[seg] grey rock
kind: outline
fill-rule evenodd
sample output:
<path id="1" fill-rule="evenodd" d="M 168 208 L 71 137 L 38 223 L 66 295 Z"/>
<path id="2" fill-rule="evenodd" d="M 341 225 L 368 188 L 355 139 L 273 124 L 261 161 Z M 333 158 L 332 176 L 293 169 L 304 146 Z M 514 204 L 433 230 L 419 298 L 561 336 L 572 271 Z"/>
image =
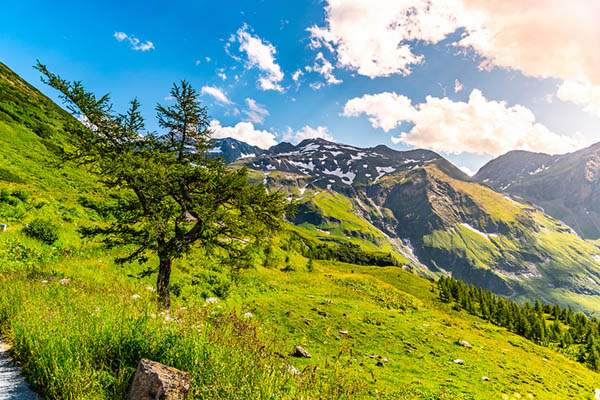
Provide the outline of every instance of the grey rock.
<path id="1" fill-rule="evenodd" d="M 191 378 L 189 374 L 174 368 L 146 359 L 141 359 L 139 363 L 129 391 L 128 400 L 184 400 L 189 390 Z"/>
<path id="2" fill-rule="evenodd" d="M 300 346 L 295 346 L 293 353 L 291 355 L 295 357 L 304 358 L 312 358 L 312 357 L 305 349 Z"/>

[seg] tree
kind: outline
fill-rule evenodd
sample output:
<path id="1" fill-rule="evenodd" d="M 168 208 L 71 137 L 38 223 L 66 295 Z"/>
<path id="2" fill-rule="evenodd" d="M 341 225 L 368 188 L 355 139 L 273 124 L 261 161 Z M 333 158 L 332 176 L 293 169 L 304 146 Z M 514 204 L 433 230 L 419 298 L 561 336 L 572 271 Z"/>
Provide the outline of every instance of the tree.
<path id="1" fill-rule="evenodd" d="M 117 262 L 147 261 L 149 254 L 155 254 L 159 260 L 157 282 L 158 305 L 163 309 L 170 310 L 169 287 L 172 261 L 185 255 L 195 246 L 201 246 L 205 253 L 231 263 L 240 259 L 246 248 L 280 228 L 287 205 L 280 192 L 267 193 L 264 186 L 249 184 L 246 168 L 234 170 L 227 167 L 221 158 L 208 158 L 211 133 L 206 109 L 199 104 L 198 94 L 187 81 L 172 85 L 171 94 L 175 103 L 170 107 L 156 106 L 158 124 L 166 133 L 149 133 L 142 135 L 144 121 L 139 111 L 140 105 L 135 98 L 126 114 L 113 114 L 109 94 L 98 98 L 93 93 L 86 91 L 81 82 L 69 82 L 50 72 L 38 61 L 36 68 L 43 74 L 42 81 L 59 91 L 69 110 L 85 122 L 72 126 L 73 150 L 67 152 L 65 159 L 90 167 L 116 198 L 110 205 L 114 218 L 111 222 L 81 229 L 84 235 L 98 237 L 109 246 L 129 246 L 134 249 Z"/>

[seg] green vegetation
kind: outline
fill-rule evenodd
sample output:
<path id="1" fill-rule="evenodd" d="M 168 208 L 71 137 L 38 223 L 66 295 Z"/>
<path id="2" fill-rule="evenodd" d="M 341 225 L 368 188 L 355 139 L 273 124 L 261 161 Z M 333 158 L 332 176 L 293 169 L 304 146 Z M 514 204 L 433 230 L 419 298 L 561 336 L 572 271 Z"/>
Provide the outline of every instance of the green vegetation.
<path id="1" fill-rule="evenodd" d="M 589 319 L 582 313 L 574 313 L 570 308 L 563 308 L 558 304 L 551 305 L 547 304 L 543 305 L 537 300 L 533 308 L 528 302 L 521 306 L 497 296 L 488 290 L 479 289 L 449 277 L 441 277 L 438 281 L 441 299 L 449 303 L 454 302 L 456 306 L 495 324 L 503 327 L 539 344 L 550 347 L 563 353 L 575 360 L 585 364 L 596 372 L 600 372 L 600 321 L 595 318 Z"/>
<path id="2" fill-rule="evenodd" d="M 158 256 L 149 252 L 148 262 L 114 263 L 136 249 L 131 246 L 111 246 L 84 240 L 79 235 L 80 226 L 98 225 L 116 218 L 113 204 L 120 196 L 103 188 L 93 173 L 66 162 L 58 174 L 55 165 L 76 147 L 67 132 L 79 128 L 76 121 L 0 64 L 0 111 L 0 138 L 0 162 L 16 179 L 0 181 L 0 217 L 9 229 L 0 234 L 0 335 L 11 344 L 29 382 L 48 399 L 123 399 L 140 357 L 146 357 L 192 373 L 191 399 L 320 399 L 371 398 L 388 399 L 591 398 L 600 375 L 578 363 L 570 352 L 588 345 L 575 342 L 557 352 L 558 342 L 550 341 L 550 346 L 541 346 L 507 329 L 440 299 L 437 285 L 406 270 L 420 270 L 405 254 L 403 244 L 391 241 L 378 227 L 353 213 L 367 206 L 389 219 L 393 211 L 330 192 L 305 191 L 323 217 L 321 225 L 285 225 L 286 229 L 235 260 L 246 267 L 239 270 L 199 245 L 172 262 L 170 316 L 158 308 L 155 285 Z M 60 233 L 52 245 L 25 234 L 24 224 L 31 226 L 36 219 L 49 221 Z M 313 357 L 309 359 L 289 356 L 295 345 L 302 345 Z M 592 345 L 584 360 L 591 366 L 597 358 Z M 460 227 L 460 234 L 479 242 L 476 233 Z M 267 185 L 271 191 L 276 185 L 277 173 Z M 565 332 L 577 325 L 561 323 Z M 22 149 L 36 149 L 24 155 Z"/>
<path id="3" fill-rule="evenodd" d="M 47 244 L 51 245 L 58 240 L 58 227 L 49 221 L 38 218 L 36 218 L 27 226 L 22 230 L 25 234 L 31 237 L 39 240 Z"/>
<path id="4" fill-rule="evenodd" d="M 279 193 L 268 194 L 262 184 L 254 185 L 249 183 L 245 167 L 234 171 L 227 168 L 223 158 L 208 158 L 211 134 L 206 108 L 200 106 L 199 95 L 188 82 L 182 81 L 180 86 L 174 84 L 170 94 L 176 103 L 168 107 L 157 105 L 157 118 L 160 127 L 166 130 L 165 134 L 149 133 L 142 135 L 144 122 L 139 110 L 140 105 L 135 98 L 126 114 L 114 115 L 108 94 L 98 98 L 92 92 L 87 92 L 80 82 L 69 82 L 50 72 L 39 61 L 36 67 L 43 75 L 44 82 L 58 90 L 72 113 L 85 117 L 87 125 L 79 124 L 70 132 L 77 140 L 76 148 L 65 156 L 65 160 L 75 160 L 78 164 L 90 166 L 115 199 L 110 205 L 114 218 L 104 223 L 82 229 L 84 236 L 101 237 L 106 246 L 136 246 L 129 254 L 116 260 L 120 262 L 146 261 L 150 253 L 159 257 L 157 280 L 158 301 L 162 308 L 170 311 L 170 279 L 173 260 L 189 253 L 195 245 L 201 245 L 206 253 L 219 252 L 237 260 L 263 238 L 280 228 L 286 205 Z M 48 230 L 49 224 L 42 225 L 36 220 L 35 231 L 33 226 L 27 231 L 49 244 L 56 240 Z"/>

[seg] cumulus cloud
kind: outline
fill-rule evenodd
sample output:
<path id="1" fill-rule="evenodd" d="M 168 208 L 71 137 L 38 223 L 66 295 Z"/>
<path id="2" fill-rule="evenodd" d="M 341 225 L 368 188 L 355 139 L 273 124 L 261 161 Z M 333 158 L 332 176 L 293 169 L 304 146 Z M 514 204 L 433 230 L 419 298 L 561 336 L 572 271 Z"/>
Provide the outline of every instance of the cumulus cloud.
<path id="1" fill-rule="evenodd" d="M 201 94 L 204 95 L 206 94 L 212 97 L 220 103 L 227 105 L 234 104 L 221 89 L 216 87 L 208 86 L 203 86 L 201 90 Z"/>
<path id="2" fill-rule="evenodd" d="M 239 50 L 247 55 L 247 64 L 249 68 L 258 68 L 262 73 L 258 80 L 259 86 L 262 90 L 274 90 L 282 92 L 283 90 L 280 84 L 284 77 L 284 74 L 279 66 L 275 61 L 276 48 L 273 45 L 250 33 L 248 25 L 244 24 L 229 41 L 238 42 L 240 45 Z"/>
<path id="3" fill-rule="evenodd" d="M 579 82 L 569 81 L 564 81 L 559 87 L 556 95 L 558 99 L 572 102 L 576 104 L 584 106 L 584 111 L 596 116 L 600 117 L 600 86 L 595 86 Z"/>
<path id="4" fill-rule="evenodd" d="M 600 86 L 600 53 L 597 48 L 600 35 L 600 3 L 596 0 L 504 0 L 500 1 L 474 0 L 380 0 L 375 3 L 370 0 L 327 0 L 325 26 L 313 26 L 308 29 L 311 35 L 311 48 L 325 47 L 336 54 L 339 65 L 371 78 L 395 74 L 408 75 L 412 66 L 423 63 L 423 56 L 414 52 L 414 41 L 436 44 L 446 39 L 448 35 L 462 28 L 462 36 L 454 45 L 462 49 L 470 49 L 483 58 L 482 68 L 501 67 L 519 70 L 527 75 L 537 77 L 581 81 Z"/>
<path id="5" fill-rule="evenodd" d="M 254 99 L 250 98 L 246 98 L 245 101 L 247 105 L 248 109 L 244 110 L 243 112 L 247 117 L 248 120 L 254 123 L 261 124 L 265 121 L 265 117 L 269 115 L 269 111 L 262 105 L 258 104 Z"/>
<path id="6" fill-rule="evenodd" d="M 333 74 L 334 67 L 324 56 L 322 52 L 319 52 L 316 57 L 313 66 L 307 66 L 306 71 L 310 72 L 314 72 L 319 74 L 323 76 L 328 84 L 338 84 L 342 83 L 342 80 L 337 79 Z M 321 86 L 315 88 L 317 89 L 321 87 Z"/>
<path id="7" fill-rule="evenodd" d="M 225 138 L 230 137 L 247 143 L 251 145 L 259 147 L 263 149 L 267 149 L 276 144 L 275 138 L 275 134 L 268 131 L 255 129 L 254 125 L 250 122 L 240 122 L 233 126 L 222 126 L 218 120 L 212 120 L 210 126 L 210 127 L 213 132 L 212 138 Z"/>
<path id="8" fill-rule="evenodd" d="M 144 52 L 146 51 L 155 49 L 154 44 L 150 41 L 141 42 L 137 37 L 130 35 L 125 34 L 127 33 L 121 32 L 115 32 L 113 36 L 117 41 L 121 42 L 125 40 L 129 42 L 132 49 L 137 50 Z"/>
<path id="9" fill-rule="evenodd" d="M 575 138 L 555 133 L 537 121 L 532 111 L 521 105 L 508 106 L 505 101 L 488 101 L 478 89 L 474 89 L 470 94 L 468 102 L 456 102 L 446 98 L 427 97 L 424 103 L 412 105 L 410 99 L 404 96 L 387 92 L 355 98 L 347 102 L 343 112 L 343 116 L 357 116 L 363 113 L 369 115 L 372 126 L 382 129 L 387 132 L 406 123 L 414 124 L 412 128 L 393 138 L 394 143 L 401 142 L 418 147 L 456 154 L 467 152 L 497 156 L 514 149 L 544 152 L 554 154 L 575 150 L 588 144 L 579 136 Z"/>
<path id="10" fill-rule="evenodd" d="M 333 141 L 334 140 L 327 127 L 321 126 L 317 126 L 317 128 L 313 128 L 308 125 L 294 132 L 289 126 L 287 132 L 283 136 L 283 140 L 296 142 L 297 143 L 303 141 L 301 140 L 310 139 L 321 138 L 326 140 Z"/>

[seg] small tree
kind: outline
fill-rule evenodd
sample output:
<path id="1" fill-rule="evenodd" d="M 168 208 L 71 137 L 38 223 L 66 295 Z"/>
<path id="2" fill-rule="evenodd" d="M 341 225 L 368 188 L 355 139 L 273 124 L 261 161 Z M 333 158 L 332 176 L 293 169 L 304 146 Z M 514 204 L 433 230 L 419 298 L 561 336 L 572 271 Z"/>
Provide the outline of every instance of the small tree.
<path id="1" fill-rule="evenodd" d="M 98 236 L 109 246 L 135 245 L 135 249 L 117 262 L 146 261 L 149 254 L 155 254 L 159 260 L 157 282 L 158 305 L 164 309 L 170 309 L 169 287 L 172 261 L 189 252 L 195 244 L 202 246 L 206 254 L 218 255 L 227 260 L 239 260 L 247 246 L 258 241 L 281 227 L 283 214 L 287 206 L 280 192 L 267 194 L 264 186 L 249 184 L 246 168 L 234 170 L 227 167 L 222 158 L 208 158 L 211 133 L 206 109 L 200 106 L 197 93 L 187 81 L 172 85 L 171 95 L 174 99 L 174 105 L 166 107 L 159 104 L 156 108 L 158 123 L 165 133 L 148 133 L 142 136 L 144 121 L 139 111 L 140 105 L 135 98 L 126 114 L 113 114 L 108 94 L 98 99 L 93 93 L 86 91 L 80 82 L 69 82 L 52 73 L 38 61 L 36 68 L 43 73 L 42 81 L 59 91 L 69 110 L 83 120 L 85 124 L 74 124 L 71 129 L 74 139 L 74 150 L 67 154 L 68 159 L 88 166 L 99 175 L 103 184 L 115 193 L 117 200 L 111 204 L 114 217 L 112 222 L 81 229 L 85 236 Z"/>

